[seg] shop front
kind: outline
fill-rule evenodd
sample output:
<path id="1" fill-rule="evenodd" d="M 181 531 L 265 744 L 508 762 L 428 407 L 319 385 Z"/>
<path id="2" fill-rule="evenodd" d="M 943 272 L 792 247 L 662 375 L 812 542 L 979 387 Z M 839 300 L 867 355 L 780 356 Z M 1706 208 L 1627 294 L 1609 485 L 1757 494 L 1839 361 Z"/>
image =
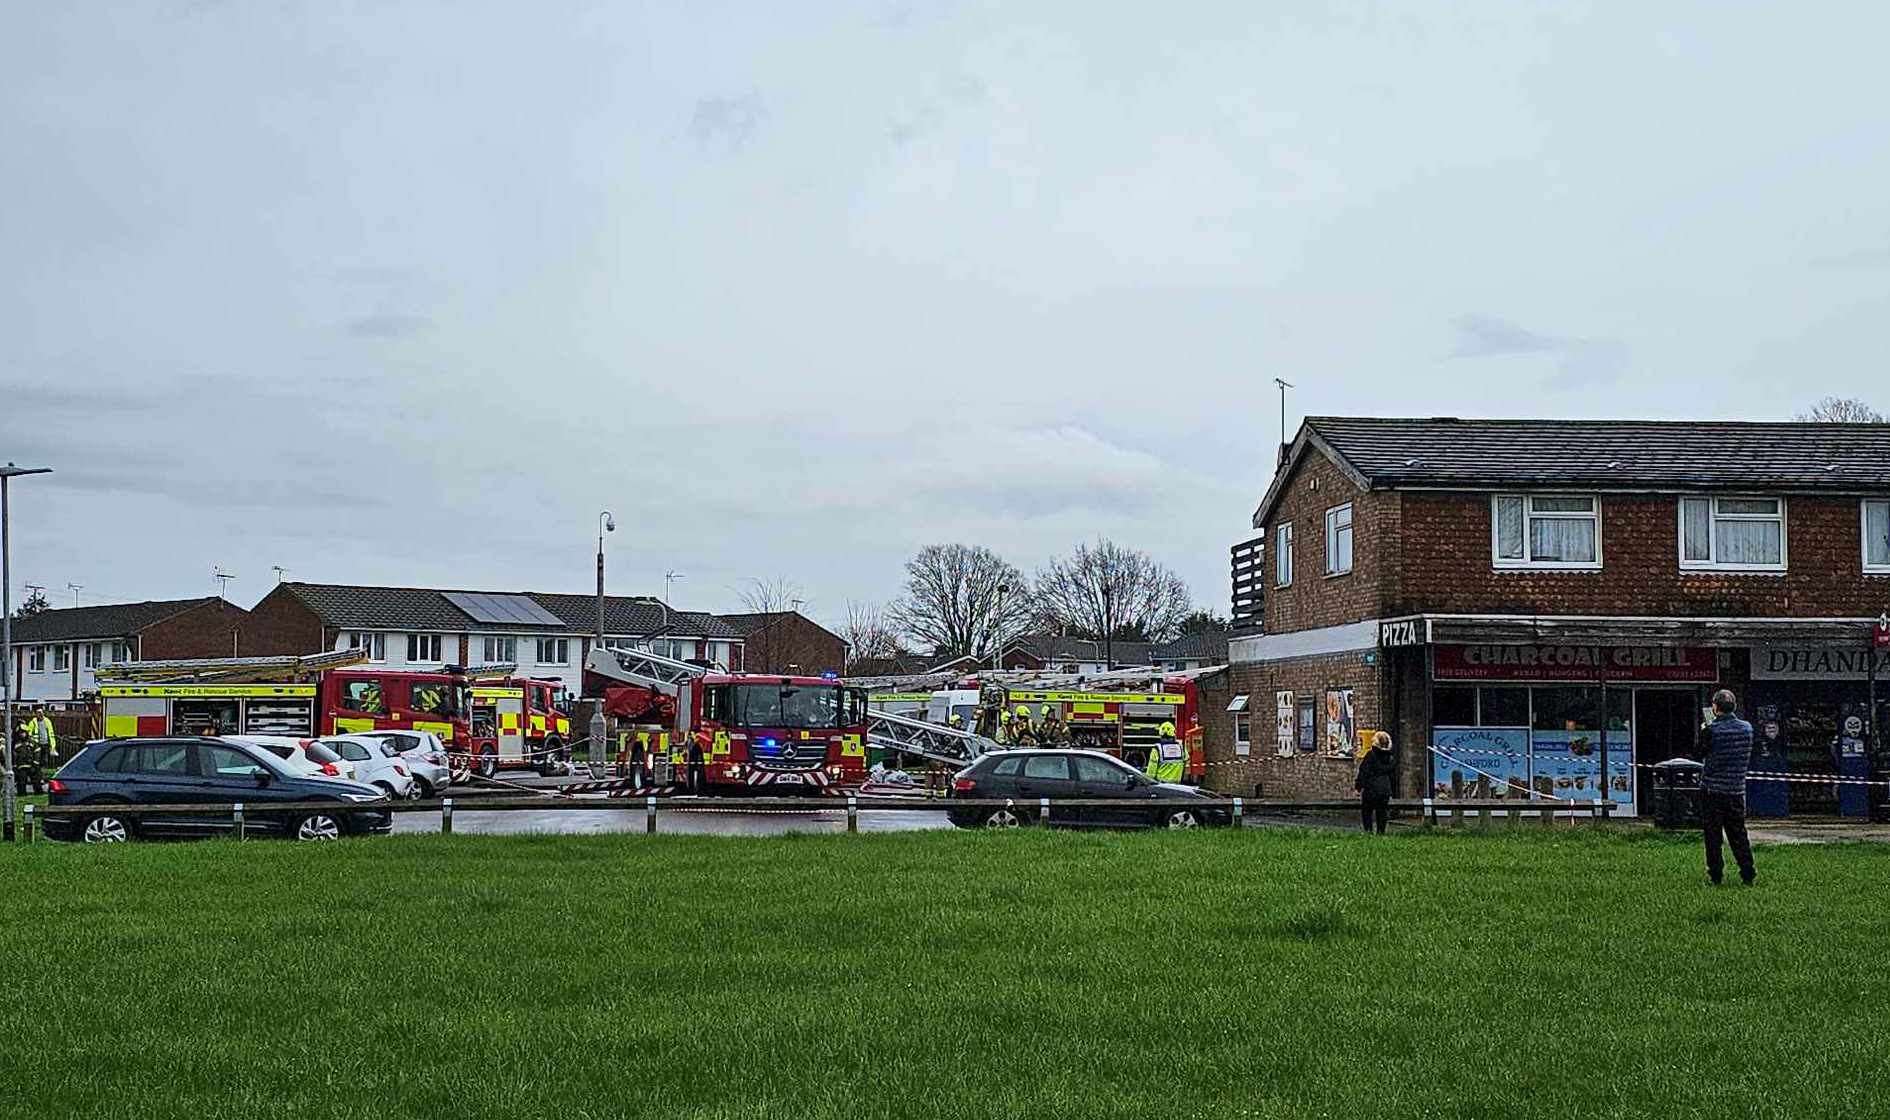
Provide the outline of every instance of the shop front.
<path id="1" fill-rule="evenodd" d="M 1640 767 L 1693 751 L 1704 705 L 1720 678 L 1720 652 L 1705 646 L 1615 645 L 1505 643 L 1434 645 L 1430 654 L 1430 792 L 1435 799 L 1519 799 L 1612 800 L 1619 815 L 1635 815 L 1640 799 Z"/>
<path id="2" fill-rule="evenodd" d="M 1864 816 L 1870 811 L 1865 781 L 1871 775 L 1872 746 L 1890 716 L 1890 650 L 1874 650 L 1862 642 L 1845 643 L 1761 643 L 1750 646 L 1750 714 L 1762 752 L 1779 756 L 1794 780 L 1780 785 L 1778 805 L 1756 805 L 1757 812 Z"/>

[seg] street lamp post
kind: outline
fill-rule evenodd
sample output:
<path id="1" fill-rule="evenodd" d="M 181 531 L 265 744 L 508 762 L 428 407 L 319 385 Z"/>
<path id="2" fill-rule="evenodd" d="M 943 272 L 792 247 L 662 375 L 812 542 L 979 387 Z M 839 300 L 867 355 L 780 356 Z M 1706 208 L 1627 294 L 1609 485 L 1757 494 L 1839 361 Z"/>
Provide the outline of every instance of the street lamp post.
<path id="1" fill-rule="evenodd" d="M 597 650 L 605 649 L 605 566 L 604 543 L 605 534 L 615 530 L 614 518 L 609 511 L 601 511 L 596 561 L 596 586 L 597 608 L 595 641 Z M 604 743 L 607 732 L 601 697 L 594 700 L 590 721 L 586 755 L 587 762 L 595 762 L 606 755 Z"/>
<path id="2" fill-rule="evenodd" d="M 17 806 L 14 778 L 14 767 L 12 719 L 14 666 L 11 640 L 10 507 L 9 484 L 13 477 L 50 473 L 51 468 L 22 468 L 11 462 L 0 468 L 0 679 L 0 736 L 4 737 L 4 768 L 0 770 L 0 797 L 4 798 L 3 828 L 4 838 L 11 841 L 14 837 Z"/>

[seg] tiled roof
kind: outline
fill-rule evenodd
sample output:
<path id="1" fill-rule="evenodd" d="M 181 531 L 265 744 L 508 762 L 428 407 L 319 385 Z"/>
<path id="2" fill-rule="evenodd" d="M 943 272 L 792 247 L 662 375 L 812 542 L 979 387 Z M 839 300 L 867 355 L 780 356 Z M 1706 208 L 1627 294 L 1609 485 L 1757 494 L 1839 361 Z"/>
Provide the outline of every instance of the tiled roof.
<path id="1" fill-rule="evenodd" d="M 1105 643 L 1099 640 L 1062 637 L 1051 635 L 1024 635 L 1012 640 L 1009 646 L 1022 649 L 1039 659 L 1048 662 L 1066 661 L 1099 662 L 1105 660 Z M 1151 643 L 1128 640 L 1118 640 L 1108 644 L 1108 652 L 1113 655 L 1114 664 L 1123 666 L 1147 664 L 1151 650 Z"/>
<path id="2" fill-rule="evenodd" d="M 113 639 L 134 636 L 153 624 L 203 604 L 217 601 L 214 596 L 190 599 L 116 604 L 50 609 L 13 622 L 12 635 L 15 645 L 93 639 Z M 241 610 L 230 603 L 229 608 L 235 612 Z"/>
<path id="3" fill-rule="evenodd" d="M 1890 424 L 1771 422 L 1606 420 L 1509 420 L 1308 416 L 1291 448 L 1291 464 L 1311 446 L 1323 449 L 1361 485 L 1370 488 L 1514 486 L 1572 486 L 1598 489 L 1735 490 L 1854 493 L 1890 488 Z M 1262 525 L 1288 469 L 1279 471 L 1253 522 Z"/>
<path id="4" fill-rule="evenodd" d="M 803 621 L 822 629 L 839 641 L 840 636 L 797 611 L 724 614 L 715 616 L 743 636 L 752 636 L 775 620 L 791 617 L 798 617 Z"/>
<path id="5" fill-rule="evenodd" d="M 1227 662 L 1229 634 L 1222 632 L 1203 632 L 1179 637 L 1172 641 L 1155 645 L 1150 652 L 1151 658 L 1156 661 L 1185 660 L 1201 660 L 1211 662 Z"/>
<path id="6" fill-rule="evenodd" d="M 546 628 L 522 624 L 477 623 L 445 597 L 445 589 L 287 583 L 281 586 L 306 604 L 329 625 L 338 628 L 456 632 L 544 632 Z M 605 604 L 606 631 L 613 636 L 649 635 L 662 626 L 666 615 L 660 601 L 639 597 L 607 596 Z M 530 592 L 482 592 L 486 594 L 523 594 L 557 617 L 568 630 L 587 634 L 595 629 L 596 603 L 595 596 Z M 669 611 L 667 634 L 683 637 L 730 639 L 742 636 L 733 628 L 705 612 Z"/>

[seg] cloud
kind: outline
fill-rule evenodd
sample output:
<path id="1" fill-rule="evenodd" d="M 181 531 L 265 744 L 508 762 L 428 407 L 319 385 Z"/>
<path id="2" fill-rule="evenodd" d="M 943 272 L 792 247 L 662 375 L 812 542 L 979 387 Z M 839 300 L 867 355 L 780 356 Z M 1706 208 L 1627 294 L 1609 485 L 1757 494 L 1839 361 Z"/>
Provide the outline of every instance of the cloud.
<path id="1" fill-rule="evenodd" d="M 407 337 L 424 332 L 432 327 L 432 320 L 425 316 L 394 313 L 377 313 L 349 320 L 346 328 L 349 333 L 360 338 L 393 339 Z"/>
<path id="2" fill-rule="evenodd" d="M 1811 261 L 1813 267 L 1825 269 L 1865 269 L 1890 267 L 1890 247 L 1876 247 L 1816 258 Z"/>
<path id="3" fill-rule="evenodd" d="M 1566 337 L 1541 333 L 1493 316 L 1471 313 L 1452 320 L 1458 336 L 1448 357 L 1453 359 L 1540 355 L 1557 356 L 1557 370 L 1545 383 L 1553 389 L 1605 384 L 1616 380 L 1626 367 L 1629 356 L 1628 346 L 1618 339 Z"/>
<path id="4" fill-rule="evenodd" d="M 720 145 L 728 151 L 740 150 L 750 142 L 767 116 L 767 108 L 758 92 L 751 91 L 738 97 L 707 97 L 697 100 L 689 126 L 689 134 L 705 147 Z"/>

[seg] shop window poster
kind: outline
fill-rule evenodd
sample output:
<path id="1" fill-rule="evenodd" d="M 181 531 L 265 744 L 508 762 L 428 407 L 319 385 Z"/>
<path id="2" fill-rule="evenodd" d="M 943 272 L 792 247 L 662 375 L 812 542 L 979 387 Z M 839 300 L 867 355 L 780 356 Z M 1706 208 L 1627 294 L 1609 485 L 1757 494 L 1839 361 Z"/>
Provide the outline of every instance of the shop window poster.
<path id="1" fill-rule="evenodd" d="M 1519 728 L 1437 727 L 1432 735 L 1434 748 L 1432 796 L 1438 799 L 1478 799 L 1527 798 L 1529 794 L 1529 731 Z"/>
<path id="2" fill-rule="evenodd" d="M 1531 782 L 1537 791 L 1557 798 L 1579 800 L 1592 800 L 1604 795 L 1618 802 L 1632 802 L 1632 774 L 1631 735 L 1627 732 L 1610 732 L 1607 741 L 1609 753 L 1609 780 L 1605 791 L 1601 776 L 1600 742 L 1598 733 L 1587 730 L 1537 731 L 1531 735 Z"/>
<path id="3" fill-rule="evenodd" d="M 1276 696 L 1276 754 L 1281 757 L 1288 757 L 1295 753 L 1296 721 L 1296 710 L 1295 693 L 1291 691 L 1277 691 Z"/>
<path id="4" fill-rule="evenodd" d="M 1354 691 L 1350 689 L 1335 689 L 1326 691 L 1325 753 L 1330 756 L 1351 757 L 1356 734 L 1354 707 Z"/>

